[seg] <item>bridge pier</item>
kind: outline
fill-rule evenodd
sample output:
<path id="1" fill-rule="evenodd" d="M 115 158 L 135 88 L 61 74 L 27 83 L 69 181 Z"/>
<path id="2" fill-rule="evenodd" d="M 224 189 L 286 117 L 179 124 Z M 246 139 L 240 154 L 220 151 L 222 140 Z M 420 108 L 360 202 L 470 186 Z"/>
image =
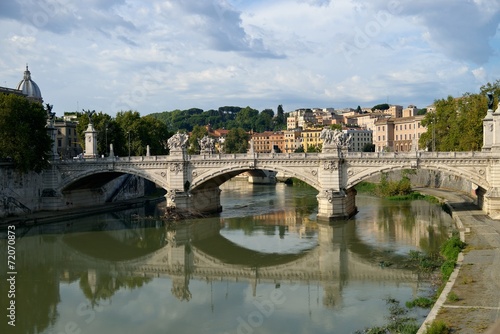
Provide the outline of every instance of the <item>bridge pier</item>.
<path id="1" fill-rule="evenodd" d="M 168 190 L 166 196 L 165 194 L 167 207 L 174 208 L 194 214 L 210 214 L 222 212 L 222 207 L 220 203 L 220 196 L 221 190 L 217 187 L 213 188 L 206 188 L 187 192 L 182 192 L 174 190 Z"/>
<path id="2" fill-rule="evenodd" d="M 357 210 L 355 203 L 356 190 L 353 188 L 349 188 L 351 189 L 337 191 L 330 189 L 321 190 L 317 196 L 318 204 L 318 212 L 317 219 L 322 221 L 341 220 L 347 219 L 356 214 Z"/>

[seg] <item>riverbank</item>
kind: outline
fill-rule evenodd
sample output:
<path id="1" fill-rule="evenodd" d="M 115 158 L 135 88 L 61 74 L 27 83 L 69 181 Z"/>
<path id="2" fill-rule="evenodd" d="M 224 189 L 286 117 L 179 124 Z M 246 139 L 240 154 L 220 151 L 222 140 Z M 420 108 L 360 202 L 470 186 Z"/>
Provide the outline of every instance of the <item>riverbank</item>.
<path id="1" fill-rule="evenodd" d="M 443 199 L 450 208 L 459 230 L 462 240 L 466 242 L 467 246 L 459 256 L 457 266 L 437 301 L 418 333 L 422 334 L 426 332 L 427 325 L 435 321 L 442 321 L 451 329 L 451 333 L 471 334 L 484 333 L 498 333 L 489 330 L 496 323 L 500 321 L 500 222 L 490 218 L 481 211 L 467 195 L 441 189 L 427 188 L 417 188 L 416 191 Z"/>
<path id="2" fill-rule="evenodd" d="M 106 203 L 98 206 L 77 208 L 55 211 L 41 211 L 25 214 L 7 217 L 0 219 L 0 229 L 5 228 L 10 225 L 21 226 L 33 226 L 35 225 L 61 221 L 105 212 L 122 210 L 138 206 L 142 206 L 146 203 L 152 202 L 152 203 L 161 201 L 165 199 L 163 196 L 149 196 L 112 203 Z"/>

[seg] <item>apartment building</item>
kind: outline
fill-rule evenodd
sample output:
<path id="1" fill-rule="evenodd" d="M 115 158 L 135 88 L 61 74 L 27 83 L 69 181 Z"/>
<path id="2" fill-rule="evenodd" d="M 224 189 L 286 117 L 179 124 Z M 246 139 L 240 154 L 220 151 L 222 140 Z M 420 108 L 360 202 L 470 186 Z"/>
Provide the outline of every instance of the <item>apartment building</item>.
<path id="1" fill-rule="evenodd" d="M 382 118 L 378 119 L 375 123 L 375 128 L 373 132 L 373 142 L 375 145 L 375 152 L 389 151 L 393 151 L 394 125 L 394 118 L 390 117 L 388 118 Z"/>
<path id="2" fill-rule="evenodd" d="M 394 120 L 394 151 L 399 152 L 407 152 L 414 151 L 418 150 L 418 142 L 422 133 L 426 132 L 426 128 L 421 125 L 421 121 L 425 117 L 422 115 L 418 116 L 412 117 L 404 117 Z"/>
<path id="3" fill-rule="evenodd" d="M 418 112 L 418 108 L 417 107 L 413 105 L 409 105 L 407 108 L 403 109 L 402 116 L 403 118 L 408 117 L 413 117 L 417 116 Z"/>
<path id="4" fill-rule="evenodd" d="M 402 117 L 403 109 L 404 108 L 400 105 L 392 105 L 388 108 L 390 109 L 385 110 L 384 113 L 389 115 L 393 118 L 398 118 Z"/>
<path id="5" fill-rule="evenodd" d="M 280 152 L 284 152 L 285 148 L 285 140 L 283 132 L 278 132 L 266 131 L 262 133 L 253 133 L 251 137 L 253 144 L 253 148 L 255 153 L 261 153 Z"/>
<path id="6" fill-rule="evenodd" d="M 284 148 L 281 152 L 287 153 L 291 153 L 295 152 L 296 149 L 302 146 L 302 137 L 301 133 L 302 133 L 301 129 L 295 129 L 293 130 L 289 130 L 283 131 L 284 139 Z"/>
<path id="7" fill-rule="evenodd" d="M 57 151 L 61 159 L 70 159 L 74 157 L 83 152 L 82 148 L 78 141 L 78 136 L 76 128 L 77 122 L 61 120 L 62 119 L 56 119 L 53 126 L 57 129 L 56 142 Z"/>
<path id="8" fill-rule="evenodd" d="M 408 152 L 418 150 L 418 141 L 422 133 L 426 132 L 426 128 L 421 125 L 421 122 L 425 115 L 417 115 L 419 116 L 409 117 L 391 118 L 379 119 L 375 124 L 375 130 L 373 134 L 373 143 L 375 144 L 377 152 L 385 151 Z"/>
<path id="9" fill-rule="evenodd" d="M 346 135 L 351 136 L 351 144 L 348 151 L 358 152 L 362 152 L 366 144 L 373 144 L 373 134 L 372 130 L 353 128 L 349 129 L 342 130 Z"/>
<path id="10" fill-rule="evenodd" d="M 302 145 L 305 152 L 307 152 L 309 148 L 317 148 L 322 147 L 322 141 L 320 138 L 321 131 L 324 129 L 307 129 L 302 131 Z"/>

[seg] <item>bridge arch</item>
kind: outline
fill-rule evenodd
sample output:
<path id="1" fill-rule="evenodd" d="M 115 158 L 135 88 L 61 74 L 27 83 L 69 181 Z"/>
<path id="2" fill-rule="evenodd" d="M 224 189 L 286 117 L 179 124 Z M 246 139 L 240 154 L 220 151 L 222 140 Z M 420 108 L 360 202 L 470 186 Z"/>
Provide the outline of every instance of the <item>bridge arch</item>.
<path id="1" fill-rule="evenodd" d="M 490 185 L 486 178 L 482 176 L 487 172 L 483 169 L 480 169 L 476 172 L 472 170 L 468 169 L 436 165 L 438 166 L 430 166 L 426 165 L 415 168 L 411 166 L 399 165 L 386 165 L 384 166 L 372 167 L 358 173 L 350 170 L 347 171 L 347 178 L 346 187 L 349 188 L 353 187 L 359 183 L 372 177 L 384 173 L 388 172 L 401 171 L 407 169 L 414 169 L 434 171 L 440 172 L 451 175 L 456 176 L 471 182 L 480 187 L 486 190 L 490 188 Z"/>
<path id="2" fill-rule="evenodd" d="M 191 189 L 193 190 L 218 187 L 225 182 L 238 175 L 245 172 L 251 172 L 257 170 L 266 170 L 276 172 L 281 172 L 296 178 L 308 184 L 317 190 L 321 190 L 321 186 L 316 177 L 316 179 L 307 174 L 296 171 L 292 171 L 289 169 L 283 167 L 271 165 L 264 165 L 257 168 L 245 166 L 230 166 L 215 170 L 211 169 L 205 171 L 201 171 L 201 175 L 195 168 L 192 172 L 193 178 L 192 176 Z"/>
<path id="3" fill-rule="evenodd" d="M 100 188 L 105 184 L 122 175 L 128 174 L 144 178 L 167 190 L 169 187 L 168 183 L 165 178 L 150 172 L 147 170 L 141 170 L 133 168 L 129 168 L 117 165 L 112 169 L 85 169 L 73 172 L 69 175 L 61 173 L 62 176 L 57 188 L 55 190 L 60 193 L 63 193 L 67 190 L 77 189 L 82 184 L 93 184 Z"/>

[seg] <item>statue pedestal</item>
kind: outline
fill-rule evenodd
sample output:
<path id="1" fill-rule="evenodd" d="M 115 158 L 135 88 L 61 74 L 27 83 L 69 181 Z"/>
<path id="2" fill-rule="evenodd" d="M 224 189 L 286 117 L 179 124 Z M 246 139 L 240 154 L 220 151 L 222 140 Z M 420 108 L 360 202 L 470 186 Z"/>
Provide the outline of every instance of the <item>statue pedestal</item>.
<path id="1" fill-rule="evenodd" d="M 87 158 L 96 158 L 98 157 L 97 144 L 97 132 L 94 128 L 93 124 L 89 123 L 87 130 L 85 132 L 85 152 L 84 157 Z"/>

